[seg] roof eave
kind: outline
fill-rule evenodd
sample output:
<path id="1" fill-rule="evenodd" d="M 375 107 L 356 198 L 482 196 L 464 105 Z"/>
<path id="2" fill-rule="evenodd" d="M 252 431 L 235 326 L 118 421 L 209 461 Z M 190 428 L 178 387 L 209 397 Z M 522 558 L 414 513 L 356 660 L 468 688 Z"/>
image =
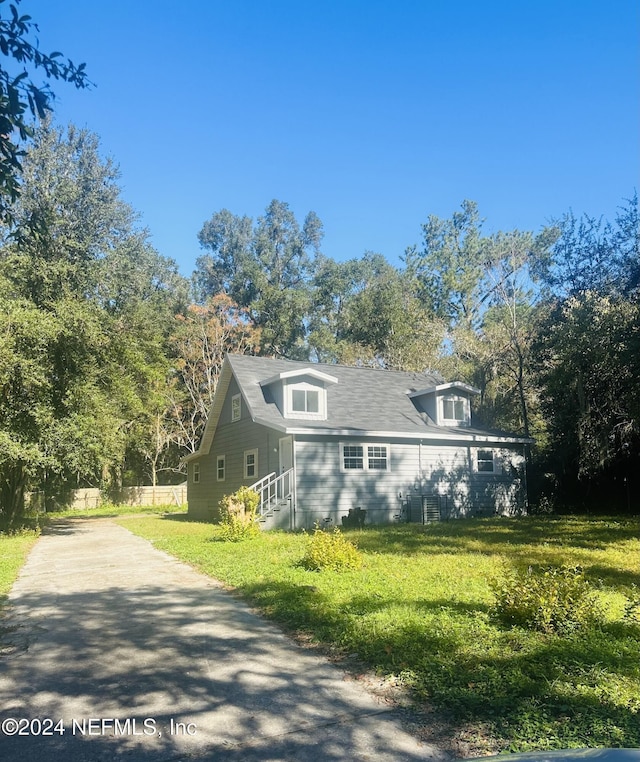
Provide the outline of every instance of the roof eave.
<path id="1" fill-rule="evenodd" d="M 281 372 L 259 382 L 260 386 L 264 387 L 280 381 L 291 379 L 302 376 L 310 376 L 319 380 L 332 384 L 337 384 L 338 380 L 336 377 L 309 367 L 301 369 Z"/>
<path id="2" fill-rule="evenodd" d="M 415 440 L 444 440 L 474 442 L 490 442 L 514 444 L 533 444 L 535 440 L 531 438 L 505 435 L 500 435 L 488 433 L 484 434 L 468 432 L 463 433 L 449 429 L 437 432 L 408 432 L 389 430 L 376 430 L 345 428 L 337 428 L 323 429 L 304 427 L 276 427 L 287 434 L 298 435 L 345 437 L 362 437 L 384 439 L 401 438 Z M 273 428 L 277 428 L 272 424 L 265 424 Z"/>
<path id="3" fill-rule="evenodd" d="M 467 393 L 476 395 L 480 394 L 480 390 L 463 382 L 455 381 L 437 385 L 413 392 L 407 393 L 410 398 L 418 397 L 423 395 L 456 388 L 466 391 Z"/>

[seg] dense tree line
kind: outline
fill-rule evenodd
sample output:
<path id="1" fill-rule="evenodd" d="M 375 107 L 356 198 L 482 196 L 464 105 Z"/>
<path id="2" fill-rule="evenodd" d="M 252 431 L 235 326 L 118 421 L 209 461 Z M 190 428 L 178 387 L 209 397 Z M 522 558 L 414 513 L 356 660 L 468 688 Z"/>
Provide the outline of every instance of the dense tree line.
<path id="1" fill-rule="evenodd" d="M 612 222 L 569 214 L 536 234 L 516 230 L 485 235 L 477 204 L 466 200 L 448 220 L 430 216 L 422 227 L 422 240 L 406 249 L 398 267 L 372 252 L 340 263 L 321 253 L 322 223 L 311 211 L 300 224 L 286 202 L 273 200 L 256 221 L 221 209 L 205 222 L 198 236 L 203 251 L 190 282 L 178 274 L 176 264 L 155 251 L 131 208 L 121 200 L 116 166 L 101 156 L 97 136 L 73 126 L 64 131 L 46 123 L 37 130 L 22 161 L 21 193 L 12 201 L 0 245 L 0 499 L 4 524 L 20 520 L 26 491 L 38 490 L 52 506 L 67 490 L 87 484 L 117 491 L 122 485 L 182 480 L 180 459 L 198 446 L 226 351 L 420 371 L 430 369 L 480 388 L 477 418 L 486 425 L 535 437 L 531 458 L 533 497 L 539 503 L 615 508 L 638 505 L 637 465 L 640 454 L 640 279 L 637 198 L 625 202 Z"/>

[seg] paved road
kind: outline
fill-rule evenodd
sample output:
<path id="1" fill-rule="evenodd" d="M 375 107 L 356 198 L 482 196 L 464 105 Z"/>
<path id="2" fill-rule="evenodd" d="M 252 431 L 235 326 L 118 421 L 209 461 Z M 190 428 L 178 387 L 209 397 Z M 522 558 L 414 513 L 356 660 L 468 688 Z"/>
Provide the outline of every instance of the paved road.
<path id="1" fill-rule="evenodd" d="M 37 542 L 10 596 L 8 615 L 0 622 L 0 717 L 9 733 L 14 727 L 8 718 L 51 719 L 54 726 L 31 724 L 32 735 L 7 735 L 0 732 L 0 759 L 4 761 L 63 760 L 73 762 L 127 759 L 154 762 L 198 759 L 245 762 L 269 760 L 398 762 L 446 758 L 437 749 L 421 743 L 403 731 L 394 712 L 325 660 L 299 647 L 208 578 L 106 519 L 75 519 L 56 522 Z"/>

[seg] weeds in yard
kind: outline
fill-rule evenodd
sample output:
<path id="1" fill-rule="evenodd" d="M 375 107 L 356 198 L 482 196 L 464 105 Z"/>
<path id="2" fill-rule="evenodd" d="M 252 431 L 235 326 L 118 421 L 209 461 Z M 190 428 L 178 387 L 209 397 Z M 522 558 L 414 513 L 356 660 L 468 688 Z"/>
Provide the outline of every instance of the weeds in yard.
<path id="1" fill-rule="evenodd" d="M 538 569 L 529 568 L 525 570 L 508 571 L 494 585 L 496 600 L 491 612 L 499 622 L 508 626 L 521 626 L 547 633 L 566 634 L 593 626 L 603 619 L 604 613 L 589 582 L 585 579 L 582 568 L 576 567 L 549 567 Z"/>
<path id="2" fill-rule="evenodd" d="M 220 523 L 219 537 L 224 541 L 237 542 L 257 536 L 260 531 L 257 521 L 257 511 L 260 499 L 258 493 L 254 490 L 243 486 L 234 493 L 223 497 L 219 502 L 220 514 L 221 518 Z"/>
<path id="3" fill-rule="evenodd" d="M 156 518 L 120 520 L 122 524 L 153 540 L 156 545 L 230 585 L 271 618 L 308 641 L 323 645 L 332 653 L 350 655 L 369 668 L 398 680 L 413 691 L 417 702 L 441 710 L 461 728 L 481 727 L 493 737 L 494 747 L 515 751 L 586 746 L 640 747 L 640 626 L 632 620 L 640 541 L 635 523 L 621 520 L 576 518 L 553 520 L 546 518 L 465 520 L 432 525 L 375 527 L 342 532 L 344 540 L 355 540 L 364 563 L 357 573 L 314 575 L 311 585 L 309 572 L 299 564 L 310 539 L 308 535 L 265 531 L 247 546 L 210 542 L 212 525 Z M 515 567 L 579 566 L 606 615 L 597 628 L 542 632 L 526 627 L 505 627 L 490 615 L 496 599 L 489 581 L 501 575 L 506 563 Z"/>
<path id="4" fill-rule="evenodd" d="M 362 567 L 362 557 L 353 543 L 344 537 L 339 528 L 335 527 L 331 532 L 324 530 L 317 525 L 308 540 L 306 551 L 301 563 L 304 568 L 311 571 L 317 571 L 330 570 L 335 571 L 356 570 Z"/>

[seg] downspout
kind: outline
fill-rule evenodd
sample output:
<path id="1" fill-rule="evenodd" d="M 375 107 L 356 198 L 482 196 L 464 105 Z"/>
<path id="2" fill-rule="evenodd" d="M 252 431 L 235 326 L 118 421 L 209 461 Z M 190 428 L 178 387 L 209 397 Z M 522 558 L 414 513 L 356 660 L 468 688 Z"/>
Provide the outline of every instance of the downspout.
<path id="1" fill-rule="evenodd" d="M 297 492 L 297 479 L 296 456 L 296 440 L 295 435 L 291 435 L 292 439 L 292 456 L 293 478 L 293 483 L 291 493 L 292 504 L 290 514 L 290 528 L 295 531 L 296 527 L 296 514 Z"/>

